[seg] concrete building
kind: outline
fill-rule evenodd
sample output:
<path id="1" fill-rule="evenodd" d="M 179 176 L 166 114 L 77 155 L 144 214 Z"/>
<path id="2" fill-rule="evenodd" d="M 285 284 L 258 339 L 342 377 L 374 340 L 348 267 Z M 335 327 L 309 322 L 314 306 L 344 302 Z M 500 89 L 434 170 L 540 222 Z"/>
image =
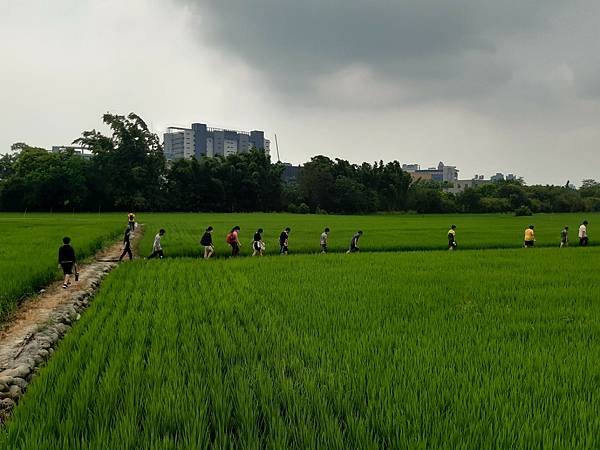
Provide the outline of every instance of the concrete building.
<path id="1" fill-rule="evenodd" d="M 289 183 L 294 183 L 299 181 L 300 173 L 301 175 L 302 165 L 295 166 L 289 163 L 282 163 L 284 166 L 284 170 L 282 174 L 282 181 Z"/>
<path id="2" fill-rule="evenodd" d="M 51 153 L 60 153 L 69 151 L 73 151 L 73 153 L 82 157 L 88 159 L 93 157 L 93 153 L 87 148 L 79 146 L 74 146 L 52 146 Z"/>
<path id="3" fill-rule="evenodd" d="M 164 135 L 164 153 L 167 160 L 172 160 L 184 158 L 191 158 L 194 154 L 195 149 L 194 146 L 195 142 L 194 135 L 192 130 L 183 128 L 172 127 L 169 128 L 169 132 Z"/>
<path id="4" fill-rule="evenodd" d="M 426 169 L 421 169 L 419 164 L 403 164 L 402 169 L 411 174 L 412 180 L 429 180 L 439 182 L 445 182 L 452 183 L 458 180 L 458 176 L 459 170 L 454 166 L 448 166 L 441 162 L 440 162 L 437 167 L 433 167 Z"/>
<path id="5" fill-rule="evenodd" d="M 264 132 L 256 130 L 250 132 L 213 128 L 201 123 L 193 123 L 190 128 L 169 127 L 164 135 L 164 154 L 168 161 L 183 158 L 221 156 L 227 156 L 246 152 L 253 148 L 261 149 L 270 154 L 270 141 L 265 139 Z"/>

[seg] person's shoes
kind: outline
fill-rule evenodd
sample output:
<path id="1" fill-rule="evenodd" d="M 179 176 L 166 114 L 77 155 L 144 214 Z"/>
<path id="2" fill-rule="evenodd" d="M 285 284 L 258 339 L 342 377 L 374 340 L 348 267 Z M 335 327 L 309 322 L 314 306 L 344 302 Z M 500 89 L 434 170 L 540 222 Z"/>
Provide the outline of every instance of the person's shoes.
<path id="1" fill-rule="evenodd" d="M 62 288 L 63 286 L 63 289 L 67 289 L 69 286 L 67 284 L 63 284 Z"/>

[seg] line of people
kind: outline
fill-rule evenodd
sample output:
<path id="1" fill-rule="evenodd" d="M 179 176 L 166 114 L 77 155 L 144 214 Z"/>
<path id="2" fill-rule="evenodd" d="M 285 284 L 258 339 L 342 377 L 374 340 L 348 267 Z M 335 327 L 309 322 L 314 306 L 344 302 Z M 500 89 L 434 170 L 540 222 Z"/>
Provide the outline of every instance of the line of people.
<path id="1" fill-rule="evenodd" d="M 63 237 L 63 245 L 59 248 L 58 257 L 58 262 L 64 273 L 63 288 L 68 288 L 71 284 L 71 277 L 78 279 L 76 256 L 69 237 Z M 131 234 L 136 228 L 135 217 L 131 212 L 128 216 L 128 225 L 124 233 L 122 253 L 119 259 L 119 263 L 127 255 L 131 261 L 133 257 L 131 245 Z M 200 240 L 200 244 L 203 248 L 203 259 L 209 259 L 216 253 L 213 238 L 214 228 L 210 225 L 205 231 Z M 231 257 L 239 257 L 241 245 L 239 235 L 241 228 L 235 225 L 226 236 L 226 242 L 231 248 Z M 258 228 L 254 234 L 251 247 L 253 251 L 252 256 L 263 256 L 266 250 L 266 245 L 263 239 L 264 229 Z M 161 228 L 154 238 L 152 252 L 147 259 L 160 258 L 165 258 L 161 240 L 166 233 L 165 229 Z M 291 229 L 287 226 L 279 235 L 279 255 L 287 255 L 289 251 L 289 238 Z M 585 247 L 589 245 L 588 228 L 588 221 L 584 220 L 578 229 L 579 246 Z M 523 247 L 528 248 L 535 247 L 535 225 L 530 225 L 525 231 Z M 359 242 L 363 234 L 362 230 L 358 230 L 352 237 L 346 253 L 356 253 L 360 251 Z M 320 235 L 320 246 L 321 254 L 327 254 L 329 250 L 329 236 L 330 230 L 327 226 Z M 453 251 L 457 249 L 458 245 L 456 239 L 456 225 L 452 225 L 447 233 L 448 243 L 448 250 Z M 569 246 L 569 227 L 565 226 L 560 233 L 560 248 Z"/>
<path id="2" fill-rule="evenodd" d="M 213 238 L 214 228 L 210 225 L 205 231 L 200 240 L 200 244 L 203 248 L 203 259 L 209 259 L 216 253 Z M 236 257 L 240 255 L 241 244 L 239 235 L 241 228 L 235 225 L 226 236 L 226 242 L 231 248 L 231 256 Z M 266 250 L 266 245 L 262 237 L 264 230 L 259 227 L 254 233 L 251 247 L 253 251 L 252 256 L 263 256 Z M 289 238 L 291 229 L 287 226 L 279 235 L 279 255 L 287 255 L 289 251 Z M 156 257 L 163 258 L 164 254 L 162 249 L 161 240 L 166 230 L 161 229 L 154 239 L 152 254 L 147 259 L 151 259 Z M 536 240 L 535 236 L 534 225 L 530 225 L 525 231 L 523 247 L 528 248 L 534 247 Z M 448 242 L 448 250 L 453 251 L 459 247 L 456 238 L 457 226 L 452 224 L 447 234 Z M 362 230 L 358 230 L 351 238 L 347 254 L 360 252 L 359 241 L 363 234 Z M 329 252 L 329 236 L 330 230 L 327 226 L 320 235 L 320 247 L 322 255 Z M 584 220 L 579 229 L 579 246 L 587 246 L 589 242 L 587 231 L 588 221 Z M 565 226 L 560 234 L 560 247 L 567 247 L 569 243 L 569 227 Z M 123 256 L 131 253 L 129 241 L 129 228 L 125 232 Z"/>
<path id="3" fill-rule="evenodd" d="M 203 255 L 204 259 L 208 259 L 215 254 L 215 249 L 213 237 L 214 228 L 210 225 L 206 229 L 200 240 L 200 244 L 203 248 Z M 239 226 L 234 226 L 226 236 L 226 242 L 231 248 L 231 256 L 235 257 L 239 256 L 242 244 L 239 236 L 241 229 Z M 263 256 L 266 250 L 266 245 L 263 239 L 264 229 L 258 228 L 254 233 L 251 247 L 253 252 L 251 256 Z M 287 227 L 279 234 L 279 254 L 283 256 L 289 254 L 289 240 L 291 228 Z M 355 253 L 360 251 L 358 244 L 363 232 L 359 229 L 352 237 L 347 253 Z M 329 237 L 330 229 L 326 227 L 320 236 L 320 247 L 323 254 L 328 253 Z M 160 237 L 165 234 L 163 229 L 155 238 L 154 252 L 160 247 Z"/>

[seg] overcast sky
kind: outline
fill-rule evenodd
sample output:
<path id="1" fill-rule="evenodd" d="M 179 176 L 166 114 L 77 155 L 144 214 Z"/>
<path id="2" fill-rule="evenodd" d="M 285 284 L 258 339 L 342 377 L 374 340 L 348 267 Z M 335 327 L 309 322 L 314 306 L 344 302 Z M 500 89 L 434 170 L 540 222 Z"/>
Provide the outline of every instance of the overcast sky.
<path id="1" fill-rule="evenodd" d="M 600 2 L 596 0 L 49 0 L 0 1 L 0 152 L 6 152 L 12 143 L 22 141 L 42 147 L 69 143 L 85 129 L 101 128 L 101 114 L 137 112 L 161 136 L 168 125 L 188 126 L 193 122 L 239 129 L 264 129 L 271 140 L 277 132 L 282 160 L 299 164 L 317 153 L 356 161 L 391 160 L 430 166 L 440 161 L 458 166 L 464 179 L 476 174 L 517 173 L 529 183 L 564 184 L 568 179 L 577 184 L 584 178 L 600 178 L 600 57 L 597 28 L 600 18 Z"/>

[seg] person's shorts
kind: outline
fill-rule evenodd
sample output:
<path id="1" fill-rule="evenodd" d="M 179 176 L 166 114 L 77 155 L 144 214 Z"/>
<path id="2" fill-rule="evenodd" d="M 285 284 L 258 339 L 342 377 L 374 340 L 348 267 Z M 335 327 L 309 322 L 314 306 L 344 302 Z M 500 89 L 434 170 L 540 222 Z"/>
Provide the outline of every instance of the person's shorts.
<path id="1" fill-rule="evenodd" d="M 527 247 L 534 247 L 534 242 L 536 241 L 524 241 L 524 246 Z"/>
<path id="2" fill-rule="evenodd" d="M 349 251 L 351 252 L 349 253 L 352 253 L 359 252 L 359 248 L 357 247 L 351 247 Z"/>
<path id="3" fill-rule="evenodd" d="M 448 247 L 449 249 L 452 248 L 456 249 L 457 248 L 457 244 L 456 242 L 452 242 L 450 243 L 449 243 Z"/>
<path id="4" fill-rule="evenodd" d="M 327 244 L 321 244 L 321 246 L 322 252 L 326 253 L 328 252 L 328 248 Z"/>
<path id="5" fill-rule="evenodd" d="M 587 246 L 589 241 L 590 240 L 586 237 L 582 238 L 580 238 L 580 246 Z"/>
<path id="6" fill-rule="evenodd" d="M 288 246 L 283 245 L 281 246 L 280 247 L 280 252 L 281 254 L 288 253 Z"/>
<path id="7" fill-rule="evenodd" d="M 254 241 L 253 244 L 253 249 L 256 251 L 261 251 L 262 248 L 260 242 L 256 241 Z"/>
<path id="8" fill-rule="evenodd" d="M 61 263 L 61 265 L 64 275 L 72 275 L 73 273 L 73 269 L 74 263 Z"/>

